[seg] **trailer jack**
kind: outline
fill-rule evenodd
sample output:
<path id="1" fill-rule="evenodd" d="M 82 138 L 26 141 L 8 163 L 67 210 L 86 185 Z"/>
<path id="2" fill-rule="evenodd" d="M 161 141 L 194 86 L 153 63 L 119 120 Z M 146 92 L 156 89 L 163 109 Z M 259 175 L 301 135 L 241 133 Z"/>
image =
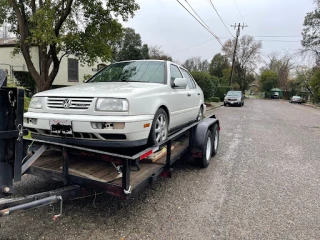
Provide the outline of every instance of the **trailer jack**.
<path id="1" fill-rule="evenodd" d="M 50 196 L 48 197 L 30 202 L 23 204 L 18 205 L 1 210 L 0 211 L 0 217 L 7 216 L 8 216 L 16 212 L 19 212 L 28 210 L 34 208 L 41 207 L 49 205 L 51 205 L 60 201 L 60 210 L 59 214 L 55 215 L 54 214 L 53 220 L 55 220 L 62 215 L 62 211 L 63 201 L 62 196 Z"/>

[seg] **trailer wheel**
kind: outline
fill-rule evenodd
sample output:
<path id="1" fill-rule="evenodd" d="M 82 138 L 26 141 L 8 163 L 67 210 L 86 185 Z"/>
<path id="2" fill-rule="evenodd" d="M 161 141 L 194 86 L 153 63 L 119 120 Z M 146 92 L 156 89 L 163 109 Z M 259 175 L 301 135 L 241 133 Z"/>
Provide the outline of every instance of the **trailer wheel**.
<path id="1" fill-rule="evenodd" d="M 207 168 L 210 163 L 211 158 L 213 153 L 212 152 L 213 148 L 213 144 L 214 142 L 212 134 L 210 130 L 208 130 L 206 134 L 205 139 L 203 146 L 202 153 L 202 158 L 198 159 L 197 159 L 201 167 L 206 168 Z"/>
<path id="2" fill-rule="evenodd" d="M 212 129 L 213 141 L 212 157 L 213 156 L 215 156 L 217 154 L 219 145 L 219 131 L 218 126 L 219 125 L 215 124 Z"/>

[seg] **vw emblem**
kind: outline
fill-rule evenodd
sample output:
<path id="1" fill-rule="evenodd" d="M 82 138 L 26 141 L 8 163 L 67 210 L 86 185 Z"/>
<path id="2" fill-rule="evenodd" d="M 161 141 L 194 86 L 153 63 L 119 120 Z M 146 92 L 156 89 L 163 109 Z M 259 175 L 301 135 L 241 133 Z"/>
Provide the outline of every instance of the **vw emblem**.
<path id="1" fill-rule="evenodd" d="M 67 109 L 68 108 L 71 106 L 72 100 L 70 99 L 64 99 L 63 102 L 63 107 Z"/>

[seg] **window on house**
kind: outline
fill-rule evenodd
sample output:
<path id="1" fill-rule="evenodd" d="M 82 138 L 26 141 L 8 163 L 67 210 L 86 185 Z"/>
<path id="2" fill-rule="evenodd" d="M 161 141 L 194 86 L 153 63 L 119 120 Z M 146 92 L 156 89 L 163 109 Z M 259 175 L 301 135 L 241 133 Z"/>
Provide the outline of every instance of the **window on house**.
<path id="1" fill-rule="evenodd" d="M 79 67 L 78 60 L 74 59 L 72 59 L 68 58 L 68 81 L 71 82 L 78 82 L 79 80 Z"/>

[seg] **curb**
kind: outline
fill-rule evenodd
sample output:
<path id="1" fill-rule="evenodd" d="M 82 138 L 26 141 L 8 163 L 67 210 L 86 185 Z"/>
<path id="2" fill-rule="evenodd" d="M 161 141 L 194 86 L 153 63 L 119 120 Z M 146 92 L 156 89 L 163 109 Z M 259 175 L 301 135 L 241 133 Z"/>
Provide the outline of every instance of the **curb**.
<path id="1" fill-rule="evenodd" d="M 223 106 L 223 104 L 220 105 L 212 107 L 207 107 L 206 111 L 209 111 Z"/>

